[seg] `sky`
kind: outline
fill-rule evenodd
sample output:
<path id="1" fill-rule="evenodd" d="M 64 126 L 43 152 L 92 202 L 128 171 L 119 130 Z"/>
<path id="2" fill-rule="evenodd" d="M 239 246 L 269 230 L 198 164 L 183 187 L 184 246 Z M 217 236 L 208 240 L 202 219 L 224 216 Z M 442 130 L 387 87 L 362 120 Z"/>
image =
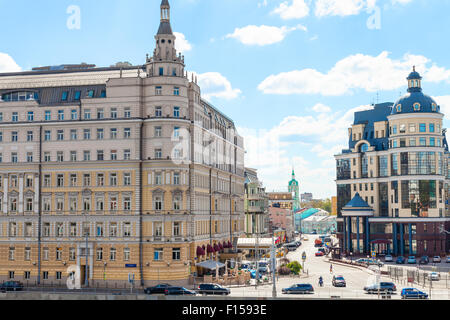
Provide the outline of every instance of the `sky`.
<path id="1" fill-rule="evenodd" d="M 414 65 L 423 77 L 423 91 L 436 99 L 445 115 L 444 127 L 450 125 L 450 44 L 448 40 L 450 0 L 169 0 L 171 7 L 171 26 L 177 37 L 176 46 L 185 56 L 186 69 L 197 74 L 203 97 L 233 120 L 245 142 L 247 167 L 255 168 L 267 191 L 286 191 L 293 167 L 300 184 L 300 192 L 311 192 L 315 198 L 327 198 L 336 194 L 336 165 L 334 157 L 348 146 L 348 129 L 352 124 L 355 111 L 368 109 L 372 103 L 393 102 L 406 93 L 407 85 L 406 78 Z M 38 0 L 0 0 L 0 29 L 3 33 L 0 48 L 0 72 L 29 70 L 33 67 L 87 62 L 103 68 L 124 60 L 136 65 L 145 63 L 145 55 L 153 52 L 160 19 L 159 0 Z"/>

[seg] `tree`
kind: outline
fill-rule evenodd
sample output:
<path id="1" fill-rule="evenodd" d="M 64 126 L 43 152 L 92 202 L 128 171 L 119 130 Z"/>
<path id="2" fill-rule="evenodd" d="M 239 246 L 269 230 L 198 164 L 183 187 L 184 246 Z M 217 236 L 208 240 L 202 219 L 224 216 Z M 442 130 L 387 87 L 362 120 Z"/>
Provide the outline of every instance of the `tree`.
<path id="1" fill-rule="evenodd" d="M 302 269 L 302 268 L 301 264 L 297 261 L 294 261 L 290 263 L 286 266 L 292 271 L 290 272 L 294 273 L 296 275 L 298 275 Z"/>

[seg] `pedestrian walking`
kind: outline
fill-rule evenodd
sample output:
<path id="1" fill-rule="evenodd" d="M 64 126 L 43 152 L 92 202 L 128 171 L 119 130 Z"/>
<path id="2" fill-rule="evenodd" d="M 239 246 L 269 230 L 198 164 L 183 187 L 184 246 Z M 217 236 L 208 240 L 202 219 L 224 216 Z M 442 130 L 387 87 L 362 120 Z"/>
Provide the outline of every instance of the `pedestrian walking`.
<path id="1" fill-rule="evenodd" d="M 334 272 L 333 271 L 333 266 L 334 265 L 330 264 L 330 273 Z"/>

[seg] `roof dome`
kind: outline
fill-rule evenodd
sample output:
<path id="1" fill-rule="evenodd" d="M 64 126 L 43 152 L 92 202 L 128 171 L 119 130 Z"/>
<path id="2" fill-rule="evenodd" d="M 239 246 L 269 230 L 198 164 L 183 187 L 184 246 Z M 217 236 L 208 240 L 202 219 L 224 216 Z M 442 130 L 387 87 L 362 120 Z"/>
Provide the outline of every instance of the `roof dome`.
<path id="1" fill-rule="evenodd" d="M 408 82 L 408 93 L 399 99 L 394 105 L 392 110 L 392 114 L 415 113 L 440 113 L 440 106 L 438 106 L 435 100 L 422 92 L 421 83 L 422 78 L 418 72 L 416 71 L 414 66 L 413 72 L 411 72 L 407 78 Z"/>

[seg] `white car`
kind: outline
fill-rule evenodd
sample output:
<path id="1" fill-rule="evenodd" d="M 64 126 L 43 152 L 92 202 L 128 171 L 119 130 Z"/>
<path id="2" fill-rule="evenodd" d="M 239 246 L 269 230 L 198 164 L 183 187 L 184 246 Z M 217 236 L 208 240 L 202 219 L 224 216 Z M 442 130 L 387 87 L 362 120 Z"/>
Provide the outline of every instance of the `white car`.
<path id="1" fill-rule="evenodd" d="M 439 256 L 434 256 L 433 258 L 433 262 L 436 263 L 441 263 L 441 257 Z"/>
<path id="2" fill-rule="evenodd" d="M 392 255 L 386 255 L 384 258 L 385 262 L 393 262 L 393 258 Z"/>
<path id="3" fill-rule="evenodd" d="M 434 281 L 439 281 L 440 279 L 440 274 L 437 273 L 437 272 L 433 272 L 429 274 L 429 280 Z"/>

